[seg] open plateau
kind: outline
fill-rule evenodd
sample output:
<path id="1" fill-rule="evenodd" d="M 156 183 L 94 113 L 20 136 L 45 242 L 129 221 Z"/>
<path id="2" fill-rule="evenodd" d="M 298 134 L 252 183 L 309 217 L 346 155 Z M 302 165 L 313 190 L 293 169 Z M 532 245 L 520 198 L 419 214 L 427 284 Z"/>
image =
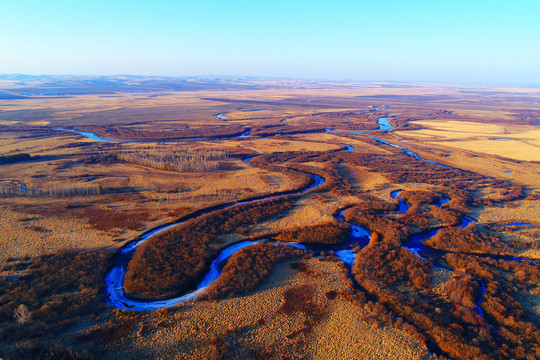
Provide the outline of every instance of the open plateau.
<path id="1" fill-rule="evenodd" d="M 540 89 L 420 83 L 359 83 L 241 78 L 165 78 L 134 76 L 89 77 L 0 75 L 0 359 L 540 359 Z"/>

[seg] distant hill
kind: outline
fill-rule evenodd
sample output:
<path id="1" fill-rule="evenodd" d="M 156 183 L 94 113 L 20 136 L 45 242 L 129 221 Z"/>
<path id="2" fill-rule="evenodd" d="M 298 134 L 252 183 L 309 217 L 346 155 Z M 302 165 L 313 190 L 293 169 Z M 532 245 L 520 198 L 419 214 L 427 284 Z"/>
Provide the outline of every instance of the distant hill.
<path id="1" fill-rule="evenodd" d="M 120 92 L 124 93 L 130 92 L 181 91 L 210 90 L 240 90 L 277 88 L 278 85 L 266 83 L 261 79 L 249 78 L 243 79 L 236 77 L 216 77 L 206 76 L 197 78 L 179 77 L 157 77 L 128 75 L 110 76 L 65 76 L 9 74 L 0 74 L 0 80 L 11 81 L 10 86 L 0 93 L 0 99 L 18 99 L 30 96 L 62 96 L 92 94 L 110 94 Z"/>

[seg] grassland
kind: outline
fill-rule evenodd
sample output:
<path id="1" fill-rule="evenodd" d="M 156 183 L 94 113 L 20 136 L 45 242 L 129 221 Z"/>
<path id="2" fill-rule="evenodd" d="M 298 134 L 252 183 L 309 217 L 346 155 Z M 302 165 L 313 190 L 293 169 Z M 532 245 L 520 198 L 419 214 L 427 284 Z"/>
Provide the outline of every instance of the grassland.
<path id="1" fill-rule="evenodd" d="M 0 337 L 0 358 L 45 358 L 49 347 L 57 343 L 56 353 L 73 358 L 282 359 L 338 359 L 531 358 L 540 357 L 538 263 L 518 266 L 509 260 L 486 261 L 496 248 L 514 255 L 540 259 L 537 225 L 505 226 L 510 221 L 540 223 L 539 90 L 426 84 L 356 83 L 249 82 L 201 83 L 172 82 L 167 89 L 145 88 L 148 80 L 129 80 L 139 94 L 101 88 L 65 88 L 61 96 L 45 95 L 39 81 L 27 85 L 28 93 L 41 94 L 0 101 L 0 155 L 30 154 L 32 158 L 0 165 L 0 180 L 21 181 L 28 189 L 0 196 L 0 278 L 9 289 L 0 305 L 0 326 L 13 332 Z M 118 249 L 150 228 L 175 221 L 198 210 L 303 188 L 309 179 L 302 171 L 324 176 L 326 184 L 294 198 L 282 213 L 254 222 L 242 218 L 235 229 L 213 223 L 207 256 L 229 245 L 247 239 L 270 239 L 333 222 L 337 210 L 348 208 L 348 216 L 374 234 L 370 245 L 360 250 L 350 278 L 344 263 L 331 256 L 297 258 L 276 263 L 263 284 L 247 292 L 223 299 L 197 301 L 167 310 L 144 312 L 118 311 L 106 305 L 99 289 Z M 475 252 L 459 251 L 437 261 L 456 273 L 428 266 L 403 248 L 412 235 L 446 226 L 438 217 L 460 218 L 466 214 L 479 222 L 462 234 L 462 243 L 438 242 L 442 252 L 470 246 Z M 452 199 L 437 212 L 433 203 L 419 201 L 405 214 L 392 214 L 394 190 L 427 191 Z M 408 148 L 423 158 L 454 167 L 445 168 L 412 159 L 395 148 L 374 141 L 371 135 Z M 136 142 L 101 142 L 55 128 L 86 130 Z M 479 285 L 473 278 L 481 279 L 488 289 L 483 303 L 485 319 L 474 314 Z M 2 91 L 19 96 L 21 85 L 5 80 L 0 85 Z M 388 117 L 393 127 L 389 133 L 376 130 L 378 117 Z M 54 324 L 63 313 L 61 298 L 75 322 L 62 321 L 62 328 Z M 63 268 L 63 281 L 47 275 L 47 284 L 40 282 L 49 269 Z M 30 314 L 24 323 L 13 312 L 23 304 Z M 188 167 L 166 165 L 169 154 Z M 103 264 L 98 271 L 86 275 L 93 262 Z M 66 250 L 78 259 L 74 265 L 66 262 Z M 486 241 L 482 250 L 467 238 Z M 32 286 L 38 299 L 24 297 Z M 17 183 L 5 182 L 0 187 L 18 187 Z M 88 312 L 73 299 L 92 307 Z M 251 164 L 241 160 L 256 155 Z M 343 144 L 356 148 L 346 153 Z M 291 307 L 291 297 L 299 302 Z M 504 285 L 509 293 L 498 291 Z"/>
<path id="2" fill-rule="evenodd" d="M 496 123 L 492 124 L 452 120 L 413 121 L 426 129 L 404 132 L 398 132 L 398 134 L 420 139 L 433 145 L 429 140 L 437 140 L 436 144 L 445 146 L 473 151 L 473 152 L 490 154 L 517 160 L 532 161 L 540 161 L 540 131 L 533 125 L 516 125 L 511 123 L 505 124 Z"/>

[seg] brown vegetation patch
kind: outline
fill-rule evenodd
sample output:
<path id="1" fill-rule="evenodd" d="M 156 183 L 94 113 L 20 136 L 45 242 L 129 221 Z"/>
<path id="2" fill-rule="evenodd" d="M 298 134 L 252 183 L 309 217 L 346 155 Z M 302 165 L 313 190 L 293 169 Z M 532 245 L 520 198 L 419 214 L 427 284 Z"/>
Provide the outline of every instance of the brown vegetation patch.
<path id="1" fill-rule="evenodd" d="M 392 288 L 404 283 L 418 289 L 424 289 L 429 288 L 430 277 L 429 270 L 429 265 L 410 252 L 399 246 L 386 242 L 374 242 L 372 238 L 370 245 L 362 250 L 357 256 L 354 266 L 354 273 L 365 281 L 361 284 L 373 293 L 377 293 L 378 287 Z"/>
<path id="2" fill-rule="evenodd" d="M 402 190 L 399 195 L 406 203 L 410 204 L 413 208 L 417 208 L 424 204 L 432 204 L 441 199 L 441 195 L 433 191 L 425 190 Z"/>
<path id="3" fill-rule="evenodd" d="M 325 295 L 328 300 L 332 300 L 336 299 L 336 298 L 338 294 L 336 291 L 332 290 L 331 290 L 327 292 L 326 291 Z"/>
<path id="4" fill-rule="evenodd" d="M 276 237 L 277 240 L 284 241 L 292 241 L 302 243 L 336 245 L 347 241 L 350 233 L 350 227 L 351 226 L 334 221 L 334 222 L 318 225 L 314 225 L 281 231 Z"/>
<path id="5" fill-rule="evenodd" d="M 364 227 L 383 236 L 386 242 L 391 242 L 397 245 L 407 240 L 411 233 L 410 228 L 395 220 L 386 218 L 382 216 L 376 211 L 368 211 L 355 207 L 347 209 L 344 213 L 345 220 Z"/>
<path id="6" fill-rule="evenodd" d="M 284 291 L 282 303 L 278 311 L 288 316 L 299 316 L 300 314 L 305 318 L 302 327 L 285 336 L 291 340 L 297 337 L 297 336 L 310 334 L 313 330 L 313 328 L 321 322 L 327 314 L 323 307 L 316 301 L 313 287 L 309 285 L 299 285 L 290 288 Z"/>
<path id="7" fill-rule="evenodd" d="M 481 305 L 487 319 L 497 327 L 499 336 L 497 349 L 494 353 L 498 359 L 511 357 L 528 359 L 539 356 L 540 330 L 534 323 L 530 322 L 520 303 L 516 300 L 520 294 L 537 285 L 540 280 L 540 267 L 538 263 L 498 260 L 467 255 L 455 254 L 448 254 L 444 257 L 450 265 L 474 276 L 481 278 L 485 283 L 485 289 L 484 300 Z"/>
<path id="8" fill-rule="evenodd" d="M 144 229 L 144 223 L 151 219 L 148 210 L 121 210 L 99 209 L 94 209 L 90 208 L 82 211 L 81 215 L 83 218 L 87 218 L 90 225 L 99 230 L 108 231 L 115 229 L 127 229 L 140 231 Z"/>
<path id="9" fill-rule="evenodd" d="M 483 253 L 503 255 L 513 253 L 512 249 L 509 245 L 502 241 L 500 237 L 493 233 L 482 231 L 475 225 L 471 225 L 465 228 L 457 227 L 452 227 L 440 229 L 435 236 L 425 242 L 426 245 L 437 249 L 467 253 Z"/>
<path id="10" fill-rule="evenodd" d="M 0 296 L 0 339 L 4 342 L 17 342 L 29 339 L 47 339 L 51 341 L 61 332 L 90 318 L 94 318 L 103 312 L 107 308 L 98 292 L 103 284 L 105 272 L 108 267 L 109 255 L 104 251 L 67 251 L 55 254 L 8 263 L 1 269 L 4 271 L 25 269 L 24 273 L 17 277 L 15 281 L 5 277 L 0 278 L 0 286 L 3 290 Z M 27 309 L 27 314 L 17 323 L 14 317 L 15 309 L 22 305 Z"/>

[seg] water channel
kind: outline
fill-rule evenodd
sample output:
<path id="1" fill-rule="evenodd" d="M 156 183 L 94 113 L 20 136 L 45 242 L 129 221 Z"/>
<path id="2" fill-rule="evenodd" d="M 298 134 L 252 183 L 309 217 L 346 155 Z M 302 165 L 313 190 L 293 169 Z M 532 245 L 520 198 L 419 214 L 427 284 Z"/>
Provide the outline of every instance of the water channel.
<path id="1" fill-rule="evenodd" d="M 351 230 L 348 242 L 337 245 L 319 245 L 301 244 L 292 242 L 284 243 L 267 240 L 247 240 L 225 247 L 211 264 L 209 270 L 195 290 L 177 297 L 163 300 L 147 301 L 135 300 L 127 297 L 124 292 L 123 283 L 127 266 L 136 248 L 153 236 L 177 226 L 183 224 L 186 220 L 196 218 L 209 212 L 248 203 L 273 199 L 281 195 L 270 195 L 265 197 L 236 203 L 226 204 L 208 209 L 199 210 L 190 216 L 177 223 L 163 225 L 146 232 L 137 239 L 127 244 L 118 252 L 113 269 L 106 275 L 105 286 L 106 302 L 116 308 L 139 311 L 154 310 L 196 300 L 221 274 L 221 269 L 229 257 L 236 252 L 248 247 L 262 242 L 266 242 L 280 246 L 291 246 L 312 251 L 317 257 L 322 252 L 333 251 L 338 258 L 345 262 L 350 270 L 355 261 L 356 255 L 353 248 L 366 246 L 370 240 L 370 232 L 360 226 L 346 222 L 343 216 L 344 210 L 339 211 L 335 219 L 350 226 Z M 426 247 L 424 241 L 436 235 L 439 229 L 435 229 L 424 233 L 412 236 L 410 240 L 404 247 L 425 261 L 429 258 L 431 265 L 444 270 L 452 271 L 451 269 L 435 265 L 447 252 L 437 250 Z M 378 142 L 402 150 L 405 155 L 439 166 L 448 167 L 448 166 L 428 159 L 424 159 L 411 150 L 373 136 L 368 136 Z M 93 133 L 69 129 L 56 129 L 75 132 L 94 140 L 109 142 L 132 142 L 134 141 L 106 138 Z M 325 179 L 315 174 L 306 173 L 312 177 L 311 184 L 296 193 L 303 194 L 324 183 Z M 400 190 L 391 192 L 391 197 L 398 201 L 399 206 L 395 214 L 405 214 L 410 206 L 399 197 Z M 378 120 L 379 130 L 387 131 L 391 130 L 391 125 L 385 117 Z M 465 216 L 459 226 L 464 227 L 476 221 Z M 537 261 L 533 259 L 511 257 L 512 261 Z M 479 304 L 484 297 L 480 296 L 477 305 L 478 314 L 483 315 Z M 441 198 L 438 207 L 451 200 L 447 198 Z M 507 223 L 507 225 L 533 225 L 530 223 L 516 223 Z M 347 151 L 353 151 L 354 147 L 343 143 Z M 246 127 L 246 131 L 240 137 L 248 136 L 250 129 Z M 481 280 L 477 278 L 483 290 L 485 286 Z M 218 113 L 217 118 L 228 118 Z M 248 162 L 254 157 L 250 157 L 243 160 Z M 338 132 L 328 128 L 326 132 Z M 488 257 L 491 255 L 478 255 Z"/>

